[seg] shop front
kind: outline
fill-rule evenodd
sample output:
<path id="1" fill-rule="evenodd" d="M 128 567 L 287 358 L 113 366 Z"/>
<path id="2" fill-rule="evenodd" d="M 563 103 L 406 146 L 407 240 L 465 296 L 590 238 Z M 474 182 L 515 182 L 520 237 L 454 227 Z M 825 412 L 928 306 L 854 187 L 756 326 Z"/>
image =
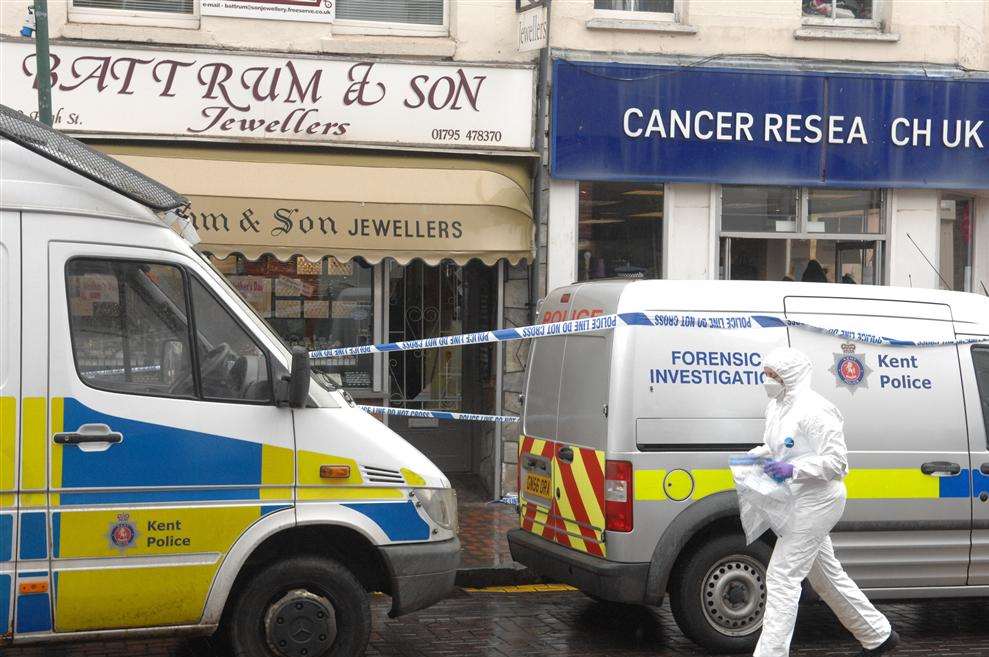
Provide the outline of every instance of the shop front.
<path id="1" fill-rule="evenodd" d="M 532 250 L 532 223 L 525 162 L 463 156 L 377 154 L 219 147 L 203 145 L 105 144 L 100 147 L 127 164 L 183 192 L 191 202 L 189 216 L 202 241 L 198 247 L 288 343 L 314 350 L 443 336 L 498 328 L 504 268 L 526 261 Z M 497 361 L 494 344 L 330 359 L 314 363 L 334 384 L 346 388 L 360 403 L 413 409 L 497 413 Z M 382 417 L 448 473 L 478 472 L 494 427 L 425 418 Z"/>
<path id="2" fill-rule="evenodd" d="M 615 277 L 798 281 L 934 287 L 983 293 L 989 272 L 989 78 L 955 69 L 926 72 L 894 67 L 880 71 L 842 67 L 841 72 L 806 62 L 735 62 L 732 68 L 659 62 L 603 63 L 575 59 L 554 61 L 549 254 L 550 286 L 581 280 Z"/>
<path id="3" fill-rule="evenodd" d="M 177 190 L 192 202 L 187 212 L 201 239 L 198 248 L 287 343 L 313 350 L 449 335 L 503 327 L 506 278 L 524 268 L 533 255 L 531 187 L 532 70 L 527 67 L 349 61 L 299 56 L 267 56 L 56 44 L 52 48 L 63 127 L 131 166 Z M 501 414 L 501 347 L 489 345 L 320 360 L 313 366 L 361 403 L 412 409 Z M 501 479 L 500 425 L 388 416 L 381 418 L 449 474 L 475 474 L 495 494 Z M 31 44 L 10 43 L 23 57 L 5 57 L 5 103 L 33 107 Z M 511 112 L 500 102 L 509 92 L 520 100 Z"/>

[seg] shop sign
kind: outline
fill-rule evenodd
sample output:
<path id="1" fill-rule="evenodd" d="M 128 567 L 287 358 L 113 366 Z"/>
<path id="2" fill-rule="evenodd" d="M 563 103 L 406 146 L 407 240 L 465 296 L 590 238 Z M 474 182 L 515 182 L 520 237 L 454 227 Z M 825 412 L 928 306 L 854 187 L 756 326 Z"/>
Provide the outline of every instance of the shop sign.
<path id="1" fill-rule="evenodd" d="M 436 147 L 494 150 L 532 150 L 533 72 L 531 68 L 500 68 L 462 63 L 406 63 L 316 58 L 293 55 L 270 56 L 198 51 L 178 51 L 53 44 L 51 50 L 52 90 L 55 127 L 75 135 L 164 136 L 185 139 Z M 4 41 L 0 70 L 0 103 L 36 117 L 34 42 Z"/>
<path id="2" fill-rule="evenodd" d="M 546 7 L 536 7 L 522 13 L 518 14 L 518 39 L 517 48 L 519 52 L 538 50 L 547 46 L 548 40 L 548 25 Z"/>
<path id="3" fill-rule="evenodd" d="M 655 181 L 854 187 L 989 188 L 989 79 L 960 74 L 958 78 L 803 72 L 578 63 L 559 60 L 554 63 L 551 169 L 555 177 L 586 180 Z"/>
<path id="4" fill-rule="evenodd" d="M 331 23 L 335 16 L 335 0 L 201 0 L 200 11 L 203 16 L 219 16 L 258 19 Z"/>

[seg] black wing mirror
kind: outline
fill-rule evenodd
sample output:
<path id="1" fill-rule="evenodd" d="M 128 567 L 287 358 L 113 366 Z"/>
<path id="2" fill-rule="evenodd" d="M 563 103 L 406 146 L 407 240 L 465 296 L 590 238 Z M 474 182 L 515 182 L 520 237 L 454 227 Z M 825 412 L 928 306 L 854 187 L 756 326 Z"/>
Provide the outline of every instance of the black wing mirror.
<path id="1" fill-rule="evenodd" d="M 304 347 L 292 347 L 291 375 L 282 375 L 282 383 L 279 387 L 280 391 L 278 402 L 283 405 L 286 401 L 291 408 L 302 408 L 307 405 L 311 378 L 311 366 L 308 352 Z"/>

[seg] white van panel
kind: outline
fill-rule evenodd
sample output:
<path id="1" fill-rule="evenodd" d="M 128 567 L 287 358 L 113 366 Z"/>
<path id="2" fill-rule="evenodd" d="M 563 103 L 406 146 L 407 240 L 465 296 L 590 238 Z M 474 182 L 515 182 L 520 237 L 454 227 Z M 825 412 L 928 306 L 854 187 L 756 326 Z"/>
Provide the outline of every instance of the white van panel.
<path id="1" fill-rule="evenodd" d="M 724 423 L 714 422 L 720 419 L 762 419 L 767 402 L 763 386 L 763 358 L 774 349 L 787 344 L 787 329 L 783 327 L 762 328 L 754 324 L 751 328 L 717 330 L 678 326 L 650 326 L 633 328 L 634 354 L 625 381 L 636 401 L 635 417 L 640 419 L 696 419 L 690 430 L 696 434 L 703 423 L 709 423 L 708 440 L 715 443 L 726 442 L 720 439 Z M 723 313 L 704 313 L 709 318 L 730 317 Z M 677 318 L 682 314 L 673 311 L 662 313 Z"/>
<path id="2" fill-rule="evenodd" d="M 784 301 L 786 313 L 811 313 L 835 315 L 851 315 L 856 314 L 880 317 L 899 317 L 913 319 L 922 319 L 952 321 L 951 307 L 945 304 L 876 299 L 854 299 L 831 297 L 803 297 L 787 296 Z"/>
<path id="3" fill-rule="evenodd" d="M 761 418 L 734 418 L 730 419 L 704 418 L 688 418 L 684 419 L 668 418 L 639 418 L 636 424 L 636 434 L 637 446 L 645 452 L 654 447 L 665 447 L 670 445 L 695 446 L 707 449 L 730 446 L 732 450 L 742 446 L 750 447 L 762 444 L 765 421 Z"/>

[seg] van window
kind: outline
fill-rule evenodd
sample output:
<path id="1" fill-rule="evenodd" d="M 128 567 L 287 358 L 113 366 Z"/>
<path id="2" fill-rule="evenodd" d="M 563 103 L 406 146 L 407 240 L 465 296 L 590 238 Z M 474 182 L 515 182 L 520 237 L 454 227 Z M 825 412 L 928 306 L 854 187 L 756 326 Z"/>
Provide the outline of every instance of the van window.
<path id="1" fill-rule="evenodd" d="M 982 415 L 986 430 L 987 442 L 989 442 L 989 347 L 984 346 L 972 347 L 972 355 L 975 374 L 980 396 Z"/>
<path id="2" fill-rule="evenodd" d="M 607 422 L 604 410 L 609 394 L 612 340 L 610 334 L 567 335 L 562 373 L 560 378 L 558 440 L 583 446 L 601 449 L 606 449 Z"/>
<path id="3" fill-rule="evenodd" d="M 272 394 L 268 371 L 268 361 L 263 351 L 197 278 L 192 278 L 191 283 L 194 319 L 197 330 L 197 346 L 203 396 L 208 399 L 231 400 L 270 401 Z"/>
<path id="4" fill-rule="evenodd" d="M 71 334 L 77 371 L 84 382 L 93 387 L 113 391 L 175 397 L 193 397 L 195 393 L 186 320 L 186 304 L 182 271 L 176 266 L 141 262 L 76 259 L 67 264 L 67 287 Z"/>
<path id="5" fill-rule="evenodd" d="M 66 270 L 70 328 L 77 371 L 84 382 L 94 388 L 133 394 L 232 401 L 270 402 L 272 398 L 268 359 L 265 353 L 197 278 L 185 275 L 180 267 L 158 263 L 79 258 L 69 262 Z M 191 301 L 186 292 L 186 280 L 191 288 Z M 190 336 L 195 336 L 195 359 Z"/>

